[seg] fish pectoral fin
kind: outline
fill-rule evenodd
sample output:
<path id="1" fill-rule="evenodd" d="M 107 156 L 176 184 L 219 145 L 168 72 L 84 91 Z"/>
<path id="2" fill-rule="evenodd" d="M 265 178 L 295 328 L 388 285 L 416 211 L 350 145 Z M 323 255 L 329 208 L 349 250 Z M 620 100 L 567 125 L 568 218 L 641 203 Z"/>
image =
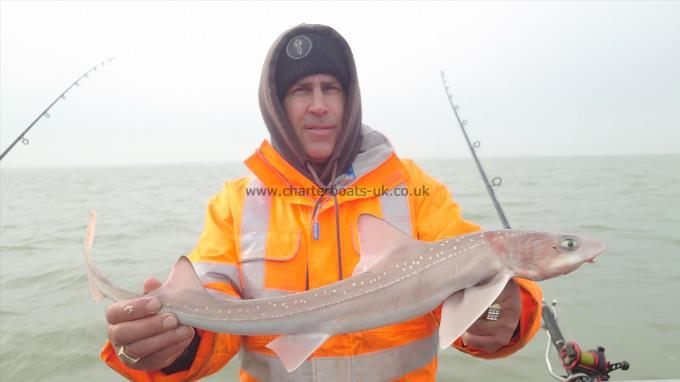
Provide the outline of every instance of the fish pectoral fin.
<path id="1" fill-rule="evenodd" d="M 488 282 L 482 285 L 476 285 L 459 291 L 448 297 L 443 303 L 439 333 L 439 340 L 440 348 L 444 349 L 448 347 L 470 327 L 488 308 L 500 294 L 503 290 L 511 277 L 508 273 L 499 273 Z"/>
<path id="2" fill-rule="evenodd" d="M 331 336 L 329 334 L 321 333 L 307 333 L 303 334 L 289 334 L 281 335 L 265 346 L 274 351 L 280 359 L 289 373 L 296 369 L 317 349 Z"/>

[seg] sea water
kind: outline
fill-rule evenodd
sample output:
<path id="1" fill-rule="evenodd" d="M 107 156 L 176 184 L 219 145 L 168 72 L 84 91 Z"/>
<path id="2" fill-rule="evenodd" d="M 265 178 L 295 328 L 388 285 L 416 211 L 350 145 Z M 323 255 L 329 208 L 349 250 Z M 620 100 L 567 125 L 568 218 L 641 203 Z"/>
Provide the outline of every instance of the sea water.
<path id="1" fill-rule="evenodd" d="M 90 296 L 81 247 L 90 210 L 97 210 L 98 220 L 93 256 L 100 269 L 119 286 L 138 291 L 146 277 L 164 279 L 179 255 L 187 254 L 198 240 L 208 199 L 220 190 L 224 180 L 248 174 L 241 163 L 67 168 L 0 168 L 0 381 L 113 381 L 122 379 L 99 360 L 99 352 L 106 339 L 104 311 L 106 303 L 95 303 Z M 484 163 L 489 176 L 503 176 L 503 182 L 496 192 L 512 227 L 592 236 L 605 242 L 608 250 L 593 264 L 586 264 L 575 273 L 540 283 L 546 299 L 558 299 L 558 321 L 567 340 L 577 340 L 585 350 L 602 344 L 610 361 L 628 360 L 631 370 L 614 372 L 615 379 L 680 378 L 680 233 L 680 156 L 533 158 L 486 159 Z M 517 381 L 549 381 L 544 359 L 546 336 L 542 330 L 526 347 L 507 358 L 492 361 L 476 359 L 450 348 L 440 353 L 438 380 L 446 381 L 494 380 Z M 502 228 L 471 159 L 445 159 L 417 161 L 428 173 L 446 184 L 467 217 L 489 229 Z M 237 381 L 238 356 L 220 372 L 206 380 Z"/>

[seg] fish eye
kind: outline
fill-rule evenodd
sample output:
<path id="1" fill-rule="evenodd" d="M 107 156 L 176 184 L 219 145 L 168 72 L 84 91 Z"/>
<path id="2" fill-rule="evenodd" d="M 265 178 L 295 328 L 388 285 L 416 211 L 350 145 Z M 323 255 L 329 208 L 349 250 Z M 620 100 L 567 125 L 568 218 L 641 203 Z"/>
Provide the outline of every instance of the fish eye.
<path id="1" fill-rule="evenodd" d="M 576 239 L 569 237 L 565 237 L 567 238 L 563 238 L 560 244 L 560 247 L 565 250 L 572 251 L 577 249 L 578 247 L 578 243 Z"/>

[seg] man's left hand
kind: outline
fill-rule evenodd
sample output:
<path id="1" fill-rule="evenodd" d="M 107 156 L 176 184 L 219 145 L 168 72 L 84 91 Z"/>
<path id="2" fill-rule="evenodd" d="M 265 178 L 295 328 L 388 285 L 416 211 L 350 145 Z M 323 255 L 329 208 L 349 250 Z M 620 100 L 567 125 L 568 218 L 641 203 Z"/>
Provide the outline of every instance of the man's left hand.
<path id="1" fill-rule="evenodd" d="M 505 345 L 509 343 L 518 325 L 521 313 L 520 288 L 513 280 L 510 280 L 495 302 L 501 306 L 500 317 L 494 321 L 486 319 L 487 311 L 461 336 L 464 344 L 491 353 L 496 351 Z"/>

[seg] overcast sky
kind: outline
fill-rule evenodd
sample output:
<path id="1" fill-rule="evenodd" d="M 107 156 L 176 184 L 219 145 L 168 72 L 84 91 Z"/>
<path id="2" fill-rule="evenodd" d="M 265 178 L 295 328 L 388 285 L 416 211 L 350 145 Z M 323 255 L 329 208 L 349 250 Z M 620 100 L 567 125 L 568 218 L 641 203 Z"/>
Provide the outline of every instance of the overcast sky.
<path id="1" fill-rule="evenodd" d="M 2 167 L 222 161 L 242 161 L 268 134 L 260 115 L 256 94 L 265 53 L 279 34 L 300 22 L 329 24 L 345 36 L 353 49 L 359 73 L 365 123 L 386 134 L 402 157 L 420 158 L 469 156 L 440 82 L 440 70 L 444 70 L 473 139 L 482 141 L 482 156 L 606 155 L 680 153 L 680 2 L 536 3 L 315 3 L 236 3 L 30 2 L 1 1 L 0 6 L 0 147 L 3 151 L 58 94 L 91 66 L 114 55 L 118 60 L 96 72 L 52 108 L 51 118 L 39 121 L 28 135 L 29 146 L 19 144 L 2 162 Z"/>

